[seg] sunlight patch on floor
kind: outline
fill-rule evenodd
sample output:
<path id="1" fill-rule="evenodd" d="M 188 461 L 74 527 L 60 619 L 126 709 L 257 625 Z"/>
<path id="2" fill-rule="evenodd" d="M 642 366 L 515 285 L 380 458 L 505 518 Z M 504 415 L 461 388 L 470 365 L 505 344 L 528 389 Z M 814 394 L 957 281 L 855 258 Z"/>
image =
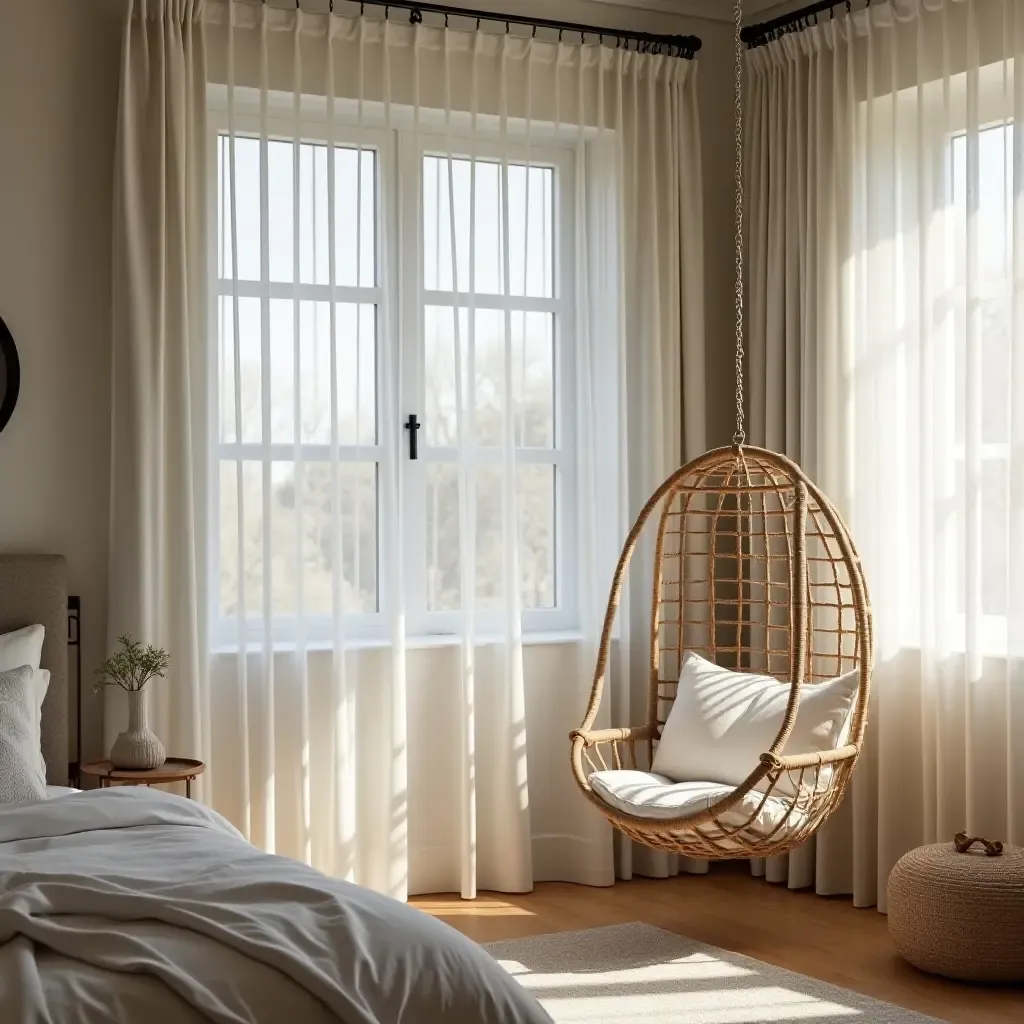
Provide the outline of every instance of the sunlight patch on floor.
<path id="1" fill-rule="evenodd" d="M 859 1010 L 778 987 L 767 986 L 741 989 L 712 989 L 698 992 L 674 991 L 667 1002 L 665 992 L 653 994 L 642 992 L 589 997 L 581 993 L 566 997 L 544 997 L 543 993 L 537 993 L 546 1009 L 560 1022 L 605 1020 L 614 1016 L 626 1020 L 641 1020 L 654 1024 L 765 1024 L 774 1021 L 824 1021 L 862 1016 Z"/>
<path id="2" fill-rule="evenodd" d="M 577 987 L 585 987 L 589 984 L 598 985 L 683 981 L 690 983 L 703 980 L 755 976 L 755 972 L 702 954 L 695 955 L 659 964 L 652 964 L 641 967 L 617 970 L 605 970 L 591 975 L 583 974 L 555 974 L 531 973 L 527 967 L 513 961 L 499 960 L 503 967 L 523 984 L 540 997 L 543 990 L 564 987 L 568 982 Z"/>
<path id="3" fill-rule="evenodd" d="M 511 904 L 498 901 L 485 902 L 456 900 L 448 901 L 427 901 L 417 900 L 413 905 L 418 909 L 440 918 L 461 917 L 536 917 L 535 912 Z"/>
<path id="4" fill-rule="evenodd" d="M 864 1016 L 858 1008 L 777 985 L 759 984 L 759 972 L 701 953 L 672 960 L 621 969 L 551 973 L 533 972 L 515 960 L 499 960 L 503 967 L 540 1000 L 549 1013 L 561 1024 L 577 1021 L 641 1020 L 650 1024 L 769 1024 L 773 1021 L 833 1021 Z"/>

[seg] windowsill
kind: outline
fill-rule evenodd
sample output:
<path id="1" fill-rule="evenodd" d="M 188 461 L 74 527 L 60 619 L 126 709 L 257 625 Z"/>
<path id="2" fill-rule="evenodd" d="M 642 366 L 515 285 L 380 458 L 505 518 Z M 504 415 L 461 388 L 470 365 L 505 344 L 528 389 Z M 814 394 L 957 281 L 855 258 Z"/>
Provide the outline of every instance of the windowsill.
<path id="1" fill-rule="evenodd" d="M 577 643 L 585 639 L 581 630 L 556 630 L 545 632 L 526 633 L 521 640 L 524 647 Z M 410 636 L 405 639 L 406 650 L 425 650 L 460 646 L 462 639 L 459 635 L 446 633 Z M 351 639 L 345 646 L 345 651 L 376 650 L 389 649 L 392 645 L 390 639 L 364 637 Z M 334 649 L 331 641 L 317 639 L 307 642 L 304 646 L 306 651 L 329 652 Z M 210 647 L 211 656 L 238 654 L 238 644 L 218 644 Z M 295 641 L 273 641 L 271 646 L 274 653 L 289 653 L 299 649 Z M 503 643 L 504 637 L 494 634 L 482 634 L 477 639 L 476 646 L 492 646 Z M 262 641 L 252 641 L 247 646 L 247 652 L 257 654 L 263 651 L 265 646 Z"/>

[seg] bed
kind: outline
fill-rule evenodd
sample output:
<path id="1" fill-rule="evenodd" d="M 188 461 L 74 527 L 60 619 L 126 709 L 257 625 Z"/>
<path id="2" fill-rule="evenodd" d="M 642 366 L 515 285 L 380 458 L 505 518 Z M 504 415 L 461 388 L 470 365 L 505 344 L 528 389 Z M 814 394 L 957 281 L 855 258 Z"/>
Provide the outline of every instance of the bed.
<path id="1" fill-rule="evenodd" d="M 302 864 L 255 850 L 226 820 L 202 804 L 144 787 L 62 793 L 49 799 L 0 806 L 0 1020 L 14 1024 L 47 1021 L 55 1024 L 231 1022 L 318 1024 L 329 1021 L 485 1024 L 539 1024 L 550 1020 L 538 1004 L 479 947 L 444 924 L 387 897 L 326 876 Z M 68 743 L 67 592 L 65 562 L 57 556 L 0 556 L 0 634 L 38 622 L 46 627 L 41 663 L 52 675 L 42 714 L 42 744 L 49 786 L 66 786 Z"/>

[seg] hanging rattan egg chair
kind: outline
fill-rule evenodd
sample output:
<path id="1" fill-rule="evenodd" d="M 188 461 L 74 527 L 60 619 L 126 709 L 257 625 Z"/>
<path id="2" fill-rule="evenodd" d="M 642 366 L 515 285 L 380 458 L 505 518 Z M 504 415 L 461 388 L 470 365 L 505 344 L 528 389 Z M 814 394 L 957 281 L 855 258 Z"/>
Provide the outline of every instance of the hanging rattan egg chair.
<path id="1" fill-rule="evenodd" d="M 736 222 L 736 432 L 733 446 L 709 452 L 673 473 L 649 499 L 630 532 L 616 570 L 605 617 L 590 701 L 581 727 L 571 734 L 572 773 L 582 792 L 617 827 L 639 843 L 692 857 L 714 859 L 762 857 L 786 852 L 812 836 L 840 804 L 857 762 L 865 732 L 872 662 L 872 625 L 866 586 L 853 540 L 833 505 L 791 459 L 745 443 L 743 397 L 743 176 L 741 0 L 735 0 Z M 781 721 L 774 743 L 750 756 L 749 774 L 744 760 L 730 768 L 731 780 L 701 775 L 679 779 L 653 773 L 655 754 L 678 691 L 684 656 L 691 651 L 734 673 L 760 673 L 761 693 L 777 706 L 773 679 L 789 689 L 784 709 L 768 722 Z M 605 689 L 614 622 L 626 574 L 644 531 L 655 529 L 647 721 L 638 727 L 594 730 Z M 824 749 L 790 749 L 804 688 L 826 686 L 831 679 L 848 685 L 849 716 Z M 644 799 L 630 798 L 629 787 L 645 792 Z"/>
<path id="2" fill-rule="evenodd" d="M 601 639 L 590 702 L 581 727 L 572 733 L 572 772 L 582 791 L 615 825 L 640 843 L 694 857 L 718 859 L 761 857 L 784 852 L 812 836 L 837 807 L 850 780 L 864 737 L 872 660 L 871 613 L 859 558 L 843 521 L 827 498 L 790 459 L 762 449 L 740 445 L 708 452 L 673 474 L 651 497 L 632 528 L 616 568 Z M 726 667 L 772 675 L 790 688 L 784 722 L 773 744 L 760 755 L 742 784 L 699 812 L 672 819 L 645 817 L 608 804 L 590 784 L 591 773 L 640 768 L 650 764 L 677 690 L 682 657 L 689 650 Z M 643 532 L 656 528 L 647 722 L 632 728 L 594 730 L 603 695 L 615 619 L 626 575 Z M 811 752 L 786 748 L 796 717 L 801 689 L 855 670 L 860 672 L 845 744 L 832 750 Z"/>

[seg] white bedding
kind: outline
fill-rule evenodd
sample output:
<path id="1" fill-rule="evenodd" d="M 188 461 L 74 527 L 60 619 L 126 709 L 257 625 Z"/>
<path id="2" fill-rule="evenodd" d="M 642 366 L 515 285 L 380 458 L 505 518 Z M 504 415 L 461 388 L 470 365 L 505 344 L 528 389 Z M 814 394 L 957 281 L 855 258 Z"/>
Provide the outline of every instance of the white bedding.
<path id="1" fill-rule="evenodd" d="M 200 804 L 150 789 L 121 788 L 81 793 L 0 809 L 0 1019 L 6 1024 L 189 1023 L 199 1021 L 264 1024 L 318 1024 L 332 1020 L 353 1024 L 434 1024 L 539 1024 L 550 1020 L 536 1002 L 479 947 L 440 922 L 384 896 L 327 877 L 299 863 L 257 852 L 219 815 Z"/>

